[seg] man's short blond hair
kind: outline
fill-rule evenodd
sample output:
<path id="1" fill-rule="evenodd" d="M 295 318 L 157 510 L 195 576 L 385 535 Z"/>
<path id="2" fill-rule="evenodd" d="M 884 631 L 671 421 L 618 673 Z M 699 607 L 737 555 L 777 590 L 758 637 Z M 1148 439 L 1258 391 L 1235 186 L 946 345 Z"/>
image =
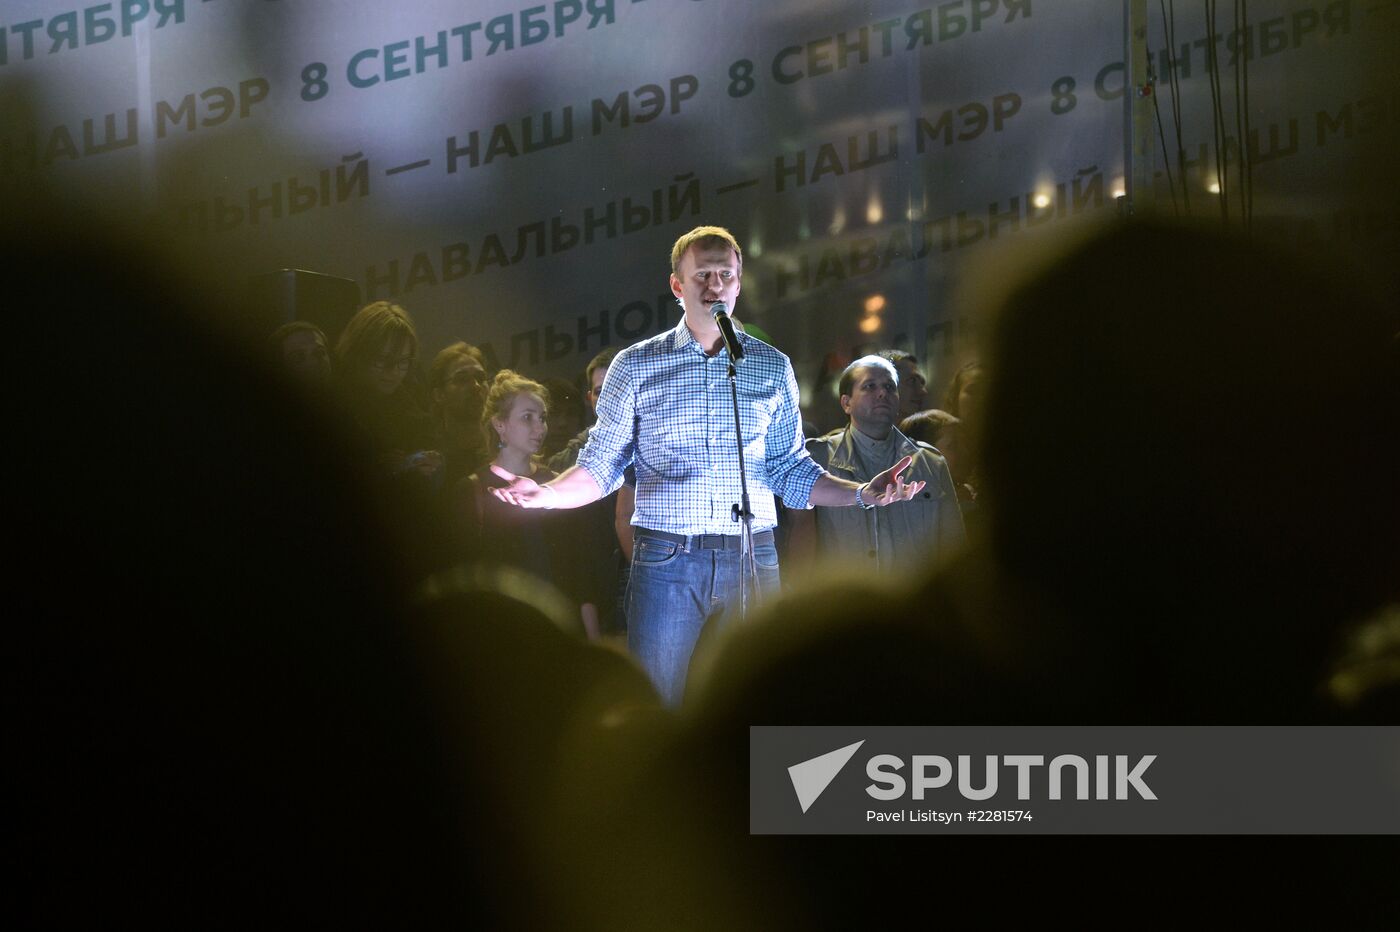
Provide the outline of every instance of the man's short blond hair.
<path id="1" fill-rule="evenodd" d="M 742 252 L 738 243 L 734 237 L 727 229 L 716 226 L 699 226 L 679 237 L 673 245 L 671 256 L 671 266 L 673 275 L 678 272 L 679 264 L 687 250 L 694 244 L 702 247 L 716 246 L 727 246 L 735 252 L 739 274 L 742 275 Z"/>

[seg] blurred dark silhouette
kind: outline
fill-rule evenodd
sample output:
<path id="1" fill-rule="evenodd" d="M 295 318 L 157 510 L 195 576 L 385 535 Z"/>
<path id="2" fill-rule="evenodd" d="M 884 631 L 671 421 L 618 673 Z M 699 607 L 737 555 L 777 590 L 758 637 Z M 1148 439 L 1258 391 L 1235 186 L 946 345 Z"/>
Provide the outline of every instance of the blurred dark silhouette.
<path id="1" fill-rule="evenodd" d="M 1400 539 L 1397 369 L 1388 342 L 1396 324 L 1345 281 L 1300 258 L 1208 230 L 1141 224 L 1098 236 L 1017 289 L 1007 303 L 992 346 L 993 373 L 984 402 L 982 457 L 992 553 L 998 566 L 1072 619 L 1074 638 L 1106 647 L 1126 693 L 1117 697 L 1155 717 L 1175 713 L 1184 721 L 1288 721 L 1306 717 L 1343 625 L 1397 596 Z M 1289 442 L 1298 424 L 1312 424 L 1323 441 L 1317 448 Z"/>
<path id="2" fill-rule="evenodd" d="M 1329 716 L 1320 692 L 1347 626 L 1399 596 L 1400 512 L 1397 508 L 1397 387 L 1392 320 L 1380 309 L 1301 258 L 1202 229 L 1142 223 L 1101 231 L 1023 281 L 1000 309 L 988 358 L 996 375 L 986 385 L 982 462 L 991 500 L 983 545 L 877 612 L 866 608 L 873 594 L 842 587 L 806 627 L 742 632 L 714 666 L 713 703 L 755 721 L 846 721 L 899 715 L 891 692 L 924 697 L 920 708 L 947 722 L 1302 722 Z M 1290 443 L 1299 423 L 1315 425 L 1326 441 L 1317 450 Z"/>
<path id="3" fill-rule="evenodd" d="M 19 346 L 67 346 L 68 374 L 14 420 L 23 495 L 12 504 L 12 532 L 22 544 L 13 583 L 21 606 L 10 617 L 21 642 L 12 683 L 24 733 L 13 764 L 24 790 L 23 873 L 35 916 L 259 915 L 271 910 L 347 919 L 409 907 L 430 914 L 459 910 L 442 891 L 472 878 L 462 826 L 490 814 L 471 811 L 468 772 L 454 771 L 422 680 L 434 662 L 427 637 L 405 624 L 402 609 L 414 571 L 394 559 L 393 529 L 375 508 L 370 483 L 347 466 L 364 458 L 256 354 L 216 339 L 194 320 L 179 284 L 146 273 L 144 261 L 112 247 L 55 246 L 32 232 L 3 246 L 11 299 L 30 310 L 16 318 Z M 45 355 L 26 351 L 7 372 L 32 386 Z"/>
<path id="4" fill-rule="evenodd" d="M 947 453 L 939 443 L 951 446 L 944 438 L 950 438 L 961 421 L 955 416 L 939 409 L 926 409 L 904 418 L 898 424 L 899 430 L 911 439 L 926 443 L 939 449 L 947 457 Z"/>
<path id="5" fill-rule="evenodd" d="M 1323 691 L 1342 637 L 1354 622 L 1400 596 L 1396 376 L 1392 319 L 1303 260 L 1208 231 L 1144 223 L 1100 231 L 1053 264 L 1026 276 L 1002 309 L 990 350 L 984 424 L 990 536 L 909 589 L 877 585 L 856 575 L 770 603 L 756 623 L 734 629 L 694 676 L 698 687 L 684 731 L 643 776 L 658 813 L 707 797 L 725 822 L 714 833 L 744 833 L 749 727 L 755 724 L 1273 724 L 1370 720 L 1370 713 L 1340 710 Z M 930 880 L 922 860 L 859 856 L 848 846 L 804 838 L 751 839 L 751 856 L 783 869 L 764 877 L 771 898 L 801 890 L 817 926 L 848 929 L 868 924 L 873 906 L 850 891 L 897 888 Z M 1350 855 L 1338 846 L 1308 860 L 1316 877 L 1345 870 Z M 1325 433 L 1325 452 L 1296 443 L 1299 423 Z M 1396 668 L 1373 663 L 1364 673 L 1397 682 Z M 1158 855 L 1133 846 L 1132 863 L 1150 865 Z"/>
<path id="6" fill-rule="evenodd" d="M 572 638 L 528 598 L 480 590 L 444 590 L 420 603 L 421 582 L 445 558 L 425 542 L 441 539 L 430 512 L 407 514 L 385 497 L 382 481 L 336 410 L 293 388 L 257 343 L 240 344 L 210 330 L 215 308 L 171 271 L 132 250 L 83 242 L 74 225 L 48 232 L 29 222 L 22 238 L 0 233 L 18 347 L 26 348 L 6 370 L 13 398 L 28 397 L 11 421 L 17 489 L 8 510 L 16 553 L 9 566 L 11 649 L 6 708 L 17 812 L 7 836 L 8 861 L 23 892 L 20 915 L 47 923 L 194 920 L 264 921 L 270 915 L 346 925 L 446 919 L 504 928 L 558 927 L 574 912 L 548 878 L 564 817 L 553 790 L 577 749 L 595 746 L 594 734 L 626 735 L 626 708 L 656 708 L 645 678 L 629 663 Z M 64 346 L 65 378 L 52 381 L 48 349 Z"/>

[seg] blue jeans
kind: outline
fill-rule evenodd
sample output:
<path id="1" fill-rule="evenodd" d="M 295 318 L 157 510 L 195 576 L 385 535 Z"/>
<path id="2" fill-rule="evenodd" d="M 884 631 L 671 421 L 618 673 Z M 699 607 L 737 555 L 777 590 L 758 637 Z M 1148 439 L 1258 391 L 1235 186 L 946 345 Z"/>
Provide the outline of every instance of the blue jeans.
<path id="1" fill-rule="evenodd" d="M 668 706 L 677 707 L 683 698 L 690 658 L 703 631 L 708 639 L 731 618 L 738 616 L 740 604 L 740 556 L 738 548 L 708 549 L 694 536 L 685 544 L 648 535 L 643 528 L 635 532 L 633 559 L 627 597 L 628 649 L 639 662 Z M 760 598 L 776 597 L 780 583 L 777 553 L 771 534 L 755 533 L 754 550 Z M 754 609 L 754 597 L 750 596 L 750 610 Z M 715 543 L 714 538 L 705 538 L 705 543 Z"/>

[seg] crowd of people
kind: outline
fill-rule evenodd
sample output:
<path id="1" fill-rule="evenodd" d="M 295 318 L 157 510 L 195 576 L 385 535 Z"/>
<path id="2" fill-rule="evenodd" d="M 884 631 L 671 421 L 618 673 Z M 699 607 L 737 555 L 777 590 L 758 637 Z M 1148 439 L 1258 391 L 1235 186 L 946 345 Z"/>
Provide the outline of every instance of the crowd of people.
<path id="1" fill-rule="evenodd" d="M 1271 434 L 1259 425 L 1297 416 L 1302 404 L 1273 361 L 1295 352 L 1288 374 L 1302 395 L 1304 372 L 1324 367 L 1326 342 L 1290 344 L 1276 333 L 1279 305 L 1298 306 L 1295 296 L 1269 304 L 1238 277 L 1252 262 L 1273 269 L 1283 261 L 1252 244 L 1148 226 L 1106 237 L 1092 248 L 1110 252 L 1131 236 L 1168 238 L 1238 259 L 1187 277 L 1182 308 L 1162 308 L 1165 325 L 1152 343 L 1117 332 L 1113 301 L 1082 307 L 1077 302 L 1096 293 L 1048 278 L 1060 290 L 1023 313 L 1022 330 L 1050 321 L 1052 327 L 1004 386 L 1038 373 L 1048 346 L 1062 351 L 1043 391 L 1024 401 L 1042 411 L 1024 439 L 1013 430 L 1030 420 L 1023 405 L 1006 405 L 988 420 L 988 371 L 979 360 L 954 371 L 940 409 L 925 408 L 929 389 L 917 357 L 897 349 L 855 359 L 842 371 L 837 388 L 847 423 L 807 432 L 806 454 L 827 473 L 859 485 L 908 458 L 907 480 L 922 483 L 918 495 L 885 508 L 786 507 L 777 494 L 772 543 L 792 581 L 830 573 L 899 587 L 963 555 L 969 524 L 1001 568 L 1016 566 L 1022 579 L 1078 592 L 1095 603 L 1116 594 L 1144 615 L 1208 592 L 1211 612 L 1221 611 L 1273 556 L 1295 562 L 1302 543 L 1286 546 L 1261 532 L 1307 515 L 1335 579 L 1350 579 L 1377 560 L 1350 524 L 1379 513 L 1373 486 L 1360 487 L 1368 503 L 1336 509 L 1337 490 L 1354 482 L 1325 483 L 1329 496 L 1293 495 L 1272 483 L 1273 469 L 1254 477 Z M 635 531 L 636 471 L 628 462 L 619 487 L 575 513 L 513 509 L 508 487 L 522 475 L 542 488 L 575 465 L 593 428 L 564 436 L 550 423 L 587 424 L 597 415 L 617 348 L 606 349 L 588 363 L 578 389 L 556 390 L 509 369 L 490 374 L 480 351 L 465 342 L 446 347 L 425 367 L 417 363 L 418 340 L 406 310 L 378 301 L 357 312 L 329 352 L 326 337 L 307 323 L 289 323 L 271 336 L 274 355 L 295 379 L 317 381 L 342 400 L 379 473 L 411 488 L 446 520 L 455 558 L 510 565 L 558 588 L 570 607 L 571 622 L 590 639 L 625 644 Z M 1221 399 L 1184 372 L 1213 360 L 1212 379 L 1244 384 Z M 1190 310 L 1215 306 L 1218 294 L 1227 299 L 1233 331 L 1192 319 Z M 669 704 L 680 704 L 685 674 L 659 673 L 642 662 Z M 1110 575 L 1058 563 L 1064 554 L 1125 564 Z M 692 240 L 736 258 L 734 297 L 743 259 L 731 237 Z M 1299 637 L 1291 663 L 1312 663 L 1332 650 Z M 1321 616 L 1338 613 L 1345 598 L 1293 600 Z M 1196 627 L 1177 622 L 1171 626 L 1172 654 L 1181 651 Z M 1238 333 L 1238 345 L 1257 335 L 1271 351 L 1253 354 L 1225 339 Z M 1323 289 L 1323 276 L 1294 269 L 1299 288 Z M 995 347 L 998 368 L 1022 350 L 1014 341 Z M 1316 415 L 1335 432 L 1342 421 L 1340 404 Z M 664 534 L 642 528 L 648 547 L 669 552 Z M 589 409 L 558 417 L 573 395 L 586 399 Z M 671 665 L 689 666 L 698 630 Z M 1092 527 L 1069 548 L 1057 533 Z M 1347 467 L 1352 475 L 1386 458 L 1370 456 Z M 1222 501 L 1212 491 L 1226 476 L 1235 492 Z M 1325 447 L 1331 462 L 1346 449 L 1334 435 Z M 1138 407 L 1127 410 L 1122 399 L 1136 385 Z M 1268 412 L 1239 409 L 1272 398 Z M 1082 379 L 1076 384 L 1077 361 L 1094 372 Z M 673 267 L 689 256 L 683 237 Z M 1110 392 L 1099 372 L 1118 374 Z M 1080 322 L 1102 306 L 1103 321 Z M 1395 349 L 1373 334 L 1372 348 Z M 1304 505 L 1332 501 L 1314 514 Z M 1062 392 L 1063 407 L 1044 406 Z M 1261 487 L 1278 494 L 1260 501 Z M 1189 497 L 1180 490 L 1207 484 Z M 1134 315 L 1139 333 L 1152 332 Z M 1004 318 L 1018 308 L 1008 299 Z"/>
<path id="2" fill-rule="evenodd" d="M 430 494 L 448 523 L 456 527 L 464 556 L 473 555 L 485 541 L 493 560 L 522 569 L 559 588 L 576 608 L 582 631 L 592 640 L 626 635 L 626 587 L 633 543 L 634 473 L 629 469 L 623 487 L 574 516 L 527 514 L 505 507 L 488 492 L 507 484 L 491 467 L 546 482 L 574 464 L 587 439 L 616 346 L 603 349 L 581 372 L 582 392 L 562 379 L 539 381 L 507 368 L 491 374 L 481 350 L 465 341 L 449 345 L 424 365 L 417 360 L 418 339 L 408 311 L 381 300 L 361 308 L 334 342 L 314 324 L 295 320 L 276 329 L 267 341 L 272 359 L 294 383 L 342 403 L 381 475 Z M 850 361 L 839 379 L 839 398 L 849 422 L 807 442 L 808 450 L 819 464 L 842 475 L 865 483 L 909 454 L 913 459 L 911 475 L 928 483 L 920 498 L 885 511 L 846 514 L 846 509 L 779 510 L 779 556 L 799 571 L 861 555 L 880 573 L 916 572 L 957 548 L 964 539 L 963 511 L 972 509 L 976 496 L 971 453 L 959 459 L 957 437 L 974 429 L 948 410 L 924 409 L 927 382 L 916 357 L 905 351 L 887 350 Z M 973 414 L 978 363 L 956 370 L 944 406 Z"/>
<path id="3" fill-rule="evenodd" d="M 641 515 L 661 513 L 655 457 L 614 437 L 549 435 L 556 392 L 516 371 L 489 372 L 479 352 L 459 342 L 425 364 L 409 314 L 391 303 L 369 304 L 334 341 L 302 322 L 280 329 L 261 363 L 204 324 L 203 301 L 120 251 L 27 232 L 3 245 L 16 295 L 15 419 L 17 603 L 13 762 L 24 804 L 13 832 L 31 913 L 57 925 L 70 917 L 238 917 L 290 916 L 357 923 L 454 914 L 494 928 L 852 928 L 869 917 L 858 891 L 889 883 L 886 858 L 849 859 L 832 846 L 747 835 L 747 728 L 753 724 L 1027 724 L 1394 723 L 1400 696 L 1397 326 L 1392 311 L 1293 256 L 1215 232 L 1143 222 L 1098 231 L 1030 270 L 1000 304 L 980 363 L 959 371 L 940 410 L 929 412 L 917 361 L 896 353 L 853 360 L 838 386 L 848 420 L 783 451 L 785 514 L 784 555 L 825 551 L 849 572 L 771 592 L 753 616 L 696 652 L 688 681 L 659 683 L 649 666 L 587 639 L 638 627 L 624 578 L 672 544 L 661 564 L 714 535 L 670 534 Z M 669 337 L 590 362 L 584 391 L 604 432 L 617 429 L 632 375 L 664 363 L 689 315 Z M 672 274 L 687 315 L 705 299 L 703 249 L 673 257 Z M 1154 257 L 1163 274 L 1142 288 L 1142 256 Z"/>

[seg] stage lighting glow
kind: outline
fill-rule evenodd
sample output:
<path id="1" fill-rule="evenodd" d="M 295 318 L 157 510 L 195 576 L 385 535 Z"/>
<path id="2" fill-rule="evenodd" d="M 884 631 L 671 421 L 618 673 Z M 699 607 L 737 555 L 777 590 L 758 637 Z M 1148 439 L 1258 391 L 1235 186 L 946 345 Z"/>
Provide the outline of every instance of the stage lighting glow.
<path id="1" fill-rule="evenodd" d="M 864 306 L 866 314 L 871 315 L 876 315 L 883 311 L 886 305 L 886 298 L 881 294 L 873 294 L 866 299 Z"/>
<path id="2" fill-rule="evenodd" d="M 883 209 L 878 199 L 872 197 L 867 207 L 866 218 L 868 224 L 875 225 L 881 223 L 883 219 Z"/>
<path id="3" fill-rule="evenodd" d="M 1051 202 L 1051 198 L 1047 195 L 1042 193 L 1034 195 L 1032 203 L 1038 209 L 1043 209 L 1049 206 Z"/>
<path id="4" fill-rule="evenodd" d="M 861 332 L 867 334 L 871 334 L 879 330 L 882 322 L 878 316 L 869 316 L 860 321 L 858 327 Z"/>
<path id="5" fill-rule="evenodd" d="M 1212 182 L 1207 189 L 1209 193 L 1214 194 L 1220 194 L 1221 188 L 1219 184 L 1215 182 Z"/>

